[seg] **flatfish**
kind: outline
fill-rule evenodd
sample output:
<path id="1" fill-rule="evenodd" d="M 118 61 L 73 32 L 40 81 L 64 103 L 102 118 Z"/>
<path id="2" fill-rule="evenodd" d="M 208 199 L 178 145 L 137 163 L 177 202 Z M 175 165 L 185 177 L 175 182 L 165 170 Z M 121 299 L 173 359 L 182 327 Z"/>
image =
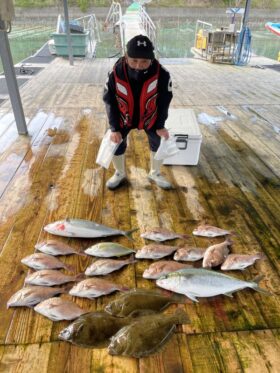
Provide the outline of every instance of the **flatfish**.
<path id="1" fill-rule="evenodd" d="M 114 355 L 121 355 L 140 358 L 150 355 L 159 351 L 170 338 L 176 330 L 176 324 L 185 324 L 189 323 L 189 319 L 186 313 L 183 310 L 179 309 L 172 315 L 150 315 L 141 317 L 118 331 L 111 339 L 108 349 L 109 354 Z"/>

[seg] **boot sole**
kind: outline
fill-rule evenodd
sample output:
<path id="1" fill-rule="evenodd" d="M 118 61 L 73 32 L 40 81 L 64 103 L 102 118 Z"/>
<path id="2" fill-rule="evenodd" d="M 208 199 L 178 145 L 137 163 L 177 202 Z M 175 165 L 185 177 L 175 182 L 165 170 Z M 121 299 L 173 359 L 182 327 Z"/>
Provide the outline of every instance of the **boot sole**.
<path id="1" fill-rule="evenodd" d="M 157 183 L 154 179 L 149 176 L 148 175 L 148 180 L 155 184 L 160 188 L 165 190 L 169 190 L 173 189 L 173 186 L 172 185 L 164 187 L 157 184 Z"/>
<path id="2" fill-rule="evenodd" d="M 121 180 L 117 185 L 113 187 L 106 185 L 107 189 L 111 190 L 115 190 L 127 183 L 129 181 L 125 178 Z"/>

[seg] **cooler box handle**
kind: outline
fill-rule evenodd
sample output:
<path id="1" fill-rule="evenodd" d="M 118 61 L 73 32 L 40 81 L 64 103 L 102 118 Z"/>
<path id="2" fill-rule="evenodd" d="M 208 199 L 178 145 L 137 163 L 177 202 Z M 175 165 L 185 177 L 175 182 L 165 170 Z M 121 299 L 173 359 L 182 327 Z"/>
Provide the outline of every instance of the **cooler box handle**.
<path id="1" fill-rule="evenodd" d="M 176 137 L 176 143 L 177 147 L 179 150 L 183 150 L 187 149 L 188 139 L 187 137 Z"/>

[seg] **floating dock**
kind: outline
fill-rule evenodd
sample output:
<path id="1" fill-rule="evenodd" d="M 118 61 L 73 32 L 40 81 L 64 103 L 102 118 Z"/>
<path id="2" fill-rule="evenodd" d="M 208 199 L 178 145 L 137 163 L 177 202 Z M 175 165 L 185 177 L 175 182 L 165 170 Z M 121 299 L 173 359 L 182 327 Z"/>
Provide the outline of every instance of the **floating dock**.
<path id="1" fill-rule="evenodd" d="M 107 125 L 105 110 L 102 100 L 103 84 L 114 61 L 107 59 L 77 60 L 72 68 L 65 59 L 57 58 L 20 87 L 25 114 L 28 119 L 29 136 L 19 136 L 11 114 L 11 106 L 7 100 L 0 107 L 0 308 L 0 372 L 48 373 L 65 372 L 179 373 L 184 372 L 278 372 L 280 364 L 280 300 L 279 254 L 280 238 L 280 140 L 279 127 L 280 99 L 279 72 L 271 68 L 275 61 L 262 58 L 253 58 L 249 67 L 210 64 L 196 59 L 165 59 L 161 61 L 172 75 L 174 97 L 171 108 L 193 108 L 198 116 L 202 112 L 214 117 L 222 117 L 221 121 L 200 126 L 203 136 L 199 166 L 164 166 L 163 173 L 174 183 L 174 190 L 168 191 L 161 190 L 147 180 L 149 165 L 149 153 L 147 140 L 143 132 L 133 131 L 129 139 L 127 162 L 129 184 L 114 192 L 106 190 L 105 181 L 113 174 L 113 169 L 103 170 L 95 164 L 96 154 Z M 178 307 L 184 307 L 192 323 L 177 328 L 176 333 L 161 352 L 142 359 L 109 356 L 106 349 L 81 348 L 58 340 L 58 333 L 69 323 L 65 322 L 54 323 L 28 308 L 6 309 L 7 300 L 23 286 L 28 270 L 20 261 L 24 257 L 34 252 L 34 244 L 53 237 L 42 230 L 46 224 L 67 217 L 89 219 L 109 226 L 127 230 L 133 227 L 138 227 L 133 244 L 122 237 L 113 240 L 137 249 L 145 245 L 140 233 L 147 227 L 162 226 L 180 233 L 190 233 L 199 223 L 204 222 L 234 231 L 232 253 L 264 252 L 266 259 L 245 270 L 229 274 L 242 279 L 251 280 L 258 275 L 265 275 L 260 285 L 274 294 L 268 297 L 248 289 L 239 291 L 231 298 L 224 296 L 200 299 L 199 303 L 188 302 L 184 305 L 172 305 L 164 312 L 171 313 Z M 108 276 L 112 280 L 132 288 L 154 288 L 155 282 L 141 278 L 150 261 L 140 261 Z M 118 295 L 114 294 L 93 301 L 79 298 L 74 301 L 88 311 L 100 310 Z M 76 274 L 82 272 L 94 259 L 74 256 L 63 259 L 66 263 L 74 265 Z M 74 239 L 65 240 L 58 238 L 80 249 L 85 249 L 98 240 Z M 192 237 L 191 244 L 205 247 L 222 240 Z M 234 120 L 223 114 L 216 108 L 222 105 L 234 116 Z M 178 239 L 173 244 L 184 243 Z"/>

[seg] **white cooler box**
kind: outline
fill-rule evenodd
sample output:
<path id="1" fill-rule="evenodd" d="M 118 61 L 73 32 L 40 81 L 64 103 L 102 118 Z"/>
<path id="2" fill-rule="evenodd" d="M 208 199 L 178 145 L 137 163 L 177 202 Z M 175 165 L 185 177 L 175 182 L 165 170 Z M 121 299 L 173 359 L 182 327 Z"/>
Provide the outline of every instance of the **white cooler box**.
<path id="1" fill-rule="evenodd" d="M 169 129 L 169 133 L 174 135 L 176 139 L 176 144 L 180 151 L 173 156 L 164 159 L 163 164 L 168 165 L 197 165 L 199 160 L 200 148 L 202 140 L 202 137 L 199 126 L 197 122 L 195 112 L 191 109 L 169 109 L 169 113 L 168 118 L 165 124 L 165 128 Z"/>

